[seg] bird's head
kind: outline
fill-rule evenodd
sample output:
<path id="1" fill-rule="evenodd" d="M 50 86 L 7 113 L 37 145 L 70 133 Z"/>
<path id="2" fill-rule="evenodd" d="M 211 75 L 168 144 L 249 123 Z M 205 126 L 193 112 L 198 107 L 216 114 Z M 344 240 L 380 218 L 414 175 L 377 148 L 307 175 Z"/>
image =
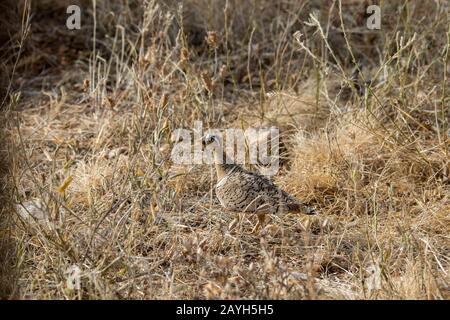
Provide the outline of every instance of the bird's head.
<path id="1" fill-rule="evenodd" d="M 213 143 L 220 143 L 220 138 L 218 136 L 211 134 L 207 134 L 203 137 L 202 141 L 203 145 L 207 146 Z"/>

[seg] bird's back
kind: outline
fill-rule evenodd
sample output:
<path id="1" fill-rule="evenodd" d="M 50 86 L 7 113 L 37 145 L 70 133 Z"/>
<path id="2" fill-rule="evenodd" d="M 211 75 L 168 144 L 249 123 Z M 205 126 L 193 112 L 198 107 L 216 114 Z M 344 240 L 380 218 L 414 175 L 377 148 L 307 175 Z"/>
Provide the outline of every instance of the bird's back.
<path id="1" fill-rule="evenodd" d="M 248 171 L 237 165 L 232 165 L 227 170 L 227 174 L 216 184 L 216 194 L 223 207 L 232 211 L 237 211 L 259 213 L 281 213 L 294 212 L 312 214 L 313 210 L 280 188 L 276 186 L 273 182 L 261 175 Z"/>

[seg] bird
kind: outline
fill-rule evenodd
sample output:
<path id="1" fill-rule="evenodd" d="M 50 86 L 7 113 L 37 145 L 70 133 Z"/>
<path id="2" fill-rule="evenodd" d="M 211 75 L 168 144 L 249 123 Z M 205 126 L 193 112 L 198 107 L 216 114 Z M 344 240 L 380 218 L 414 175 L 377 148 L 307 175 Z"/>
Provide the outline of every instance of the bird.
<path id="1" fill-rule="evenodd" d="M 206 134 L 202 140 L 204 146 L 213 145 L 213 152 L 215 169 L 217 178 L 217 182 L 215 186 L 215 193 L 222 207 L 232 212 L 255 213 L 258 218 L 258 222 L 251 232 L 253 233 L 263 226 L 267 214 L 294 213 L 301 213 L 309 215 L 317 214 L 316 209 L 308 205 L 296 198 L 277 186 L 269 179 L 257 173 L 246 170 L 241 166 L 232 162 L 227 156 L 223 154 L 222 140 L 219 135 L 210 134 Z M 223 162 L 223 156 L 226 156 Z"/>

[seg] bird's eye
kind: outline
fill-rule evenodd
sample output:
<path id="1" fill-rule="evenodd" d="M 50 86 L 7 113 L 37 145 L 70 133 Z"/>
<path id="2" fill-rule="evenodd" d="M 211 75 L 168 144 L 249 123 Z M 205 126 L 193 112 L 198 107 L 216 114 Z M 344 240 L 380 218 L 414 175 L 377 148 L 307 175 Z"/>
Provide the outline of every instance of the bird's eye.
<path id="1" fill-rule="evenodd" d="M 205 139 L 205 142 L 208 144 L 212 143 L 214 140 L 214 136 L 207 135 Z"/>

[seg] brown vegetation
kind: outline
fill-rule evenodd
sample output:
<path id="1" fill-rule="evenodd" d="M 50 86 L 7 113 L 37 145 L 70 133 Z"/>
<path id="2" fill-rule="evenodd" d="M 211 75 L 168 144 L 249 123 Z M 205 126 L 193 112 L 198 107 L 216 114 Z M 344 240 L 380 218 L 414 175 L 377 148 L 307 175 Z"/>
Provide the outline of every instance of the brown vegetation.
<path id="1" fill-rule="evenodd" d="M 4 105 L 6 141 L 2 150 L 7 163 L 9 205 L 2 210 L 0 240 L 7 237 L 2 274 L 3 295 L 27 299 L 195 299 L 448 299 L 450 266 L 449 91 L 450 8 L 446 1 L 382 1 L 382 30 L 369 30 L 365 26 L 367 1 L 206 1 L 77 1 L 82 10 L 81 30 L 67 30 L 65 1 L 33 1 L 27 12 L 27 0 L 17 4 L 18 19 L 2 69 L 12 80 Z M 274 180 L 286 191 L 313 204 L 320 212 L 315 216 L 284 215 L 271 217 L 269 224 L 258 234 L 250 234 L 257 217 L 244 215 L 237 228 L 228 228 L 235 217 L 222 209 L 214 194 L 214 169 L 202 165 L 182 166 L 171 163 L 172 133 L 176 128 L 192 128 L 198 119 L 207 128 L 244 128 L 270 124 L 280 128 L 283 145 L 282 165 Z"/>

